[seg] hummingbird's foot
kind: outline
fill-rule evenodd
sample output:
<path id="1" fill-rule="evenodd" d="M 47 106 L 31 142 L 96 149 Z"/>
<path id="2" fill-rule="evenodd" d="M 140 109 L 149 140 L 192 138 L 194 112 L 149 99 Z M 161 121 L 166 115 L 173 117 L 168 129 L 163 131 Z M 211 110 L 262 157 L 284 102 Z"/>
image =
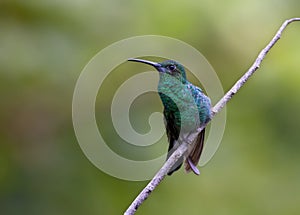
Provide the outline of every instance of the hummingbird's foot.
<path id="1" fill-rule="evenodd" d="M 193 163 L 190 159 L 191 158 L 186 158 L 188 162 L 188 163 L 190 166 L 192 170 L 196 175 L 200 175 L 200 171 L 198 169 Z"/>

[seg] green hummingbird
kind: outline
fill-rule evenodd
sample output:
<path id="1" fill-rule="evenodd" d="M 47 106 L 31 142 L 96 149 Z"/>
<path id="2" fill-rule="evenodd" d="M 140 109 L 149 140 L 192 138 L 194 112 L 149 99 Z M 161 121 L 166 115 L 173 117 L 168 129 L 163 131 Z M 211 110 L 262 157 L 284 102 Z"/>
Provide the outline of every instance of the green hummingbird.
<path id="1" fill-rule="evenodd" d="M 164 107 L 163 115 L 164 115 L 165 126 L 169 144 L 167 159 L 168 159 L 178 146 L 177 141 L 181 135 L 185 135 L 209 121 L 211 117 L 211 101 L 203 92 L 199 87 L 195 86 L 187 80 L 184 67 L 178 62 L 171 60 L 167 60 L 159 63 L 141 59 L 127 59 L 130 61 L 139 62 L 153 66 L 159 73 L 158 92 Z M 192 171 L 197 175 L 201 174 L 197 167 L 203 148 L 204 143 L 205 129 L 203 129 L 195 139 L 196 143 L 191 145 L 194 147 L 189 147 L 186 154 L 178 160 L 168 173 L 170 175 L 179 169 L 184 161 L 186 173 Z"/>

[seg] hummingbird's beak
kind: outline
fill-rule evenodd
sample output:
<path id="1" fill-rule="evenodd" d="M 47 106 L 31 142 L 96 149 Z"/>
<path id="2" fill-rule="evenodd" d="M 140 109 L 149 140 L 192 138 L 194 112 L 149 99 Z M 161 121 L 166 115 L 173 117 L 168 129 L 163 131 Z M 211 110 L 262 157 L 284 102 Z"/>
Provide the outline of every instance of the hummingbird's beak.
<path id="1" fill-rule="evenodd" d="M 138 62 L 150 65 L 156 68 L 159 72 L 163 72 L 162 67 L 162 65 L 158 63 L 146 60 L 140 59 L 131 58 L 127 60 L 129 61 Z"/>

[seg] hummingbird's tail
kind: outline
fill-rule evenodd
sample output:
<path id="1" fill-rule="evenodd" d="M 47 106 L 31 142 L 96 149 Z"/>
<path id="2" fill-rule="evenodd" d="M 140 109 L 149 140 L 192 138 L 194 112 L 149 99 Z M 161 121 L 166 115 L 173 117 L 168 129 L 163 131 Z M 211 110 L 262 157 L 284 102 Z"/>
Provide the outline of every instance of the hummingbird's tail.
<path id="1" fill-rule="evenodd" d="M 203 148 L 204 144 L 205 130 L 204 128 L 199 134 L 197 137 L 196 142 L 189 155 L 186 159 L 185 162 L 185 168 L 186 172 L 190 172 L 191 170 L 197 175 L 201 174 L 200 173 L 200 171 L 196 167 L 199 161 Z"/>
<path id="2" fill-rule="evenodd" d="M 183 162 L 183 155 L 182 157 L 178 159 L 174 165 L 172 167 L 168 173 L 169 176 L 173 174 L 173 172 L 177 171 L 182 166 Z M 169 149 L 167 156 L 167 161 L 168 159 L 177 148 L 178 147 L 174 147 L 173 144 L 170 144 Z"/>

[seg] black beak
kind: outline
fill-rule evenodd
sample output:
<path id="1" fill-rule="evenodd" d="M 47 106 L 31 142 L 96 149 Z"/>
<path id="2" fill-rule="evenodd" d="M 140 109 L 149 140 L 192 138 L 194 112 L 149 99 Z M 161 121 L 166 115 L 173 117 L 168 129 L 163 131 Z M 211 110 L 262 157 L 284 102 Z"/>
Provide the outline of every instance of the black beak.
<path id="1" fill-rule="evenodd" d="M 162 72 L 162 65 L 158 63 L 146 60 L 140 59 L 131 58 L 127 60 L 129 61 L 138 62 L 150 65 L 154 67 L 160 72 Z"/>

